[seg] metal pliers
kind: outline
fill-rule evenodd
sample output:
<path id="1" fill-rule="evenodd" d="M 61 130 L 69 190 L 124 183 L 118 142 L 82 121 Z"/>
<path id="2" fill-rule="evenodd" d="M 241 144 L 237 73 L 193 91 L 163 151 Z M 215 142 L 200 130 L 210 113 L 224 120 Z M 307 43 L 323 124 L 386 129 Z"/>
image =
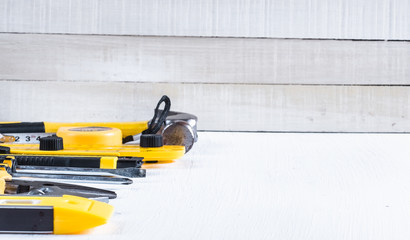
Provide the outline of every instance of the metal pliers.
<path id="1" fill-rule="evenodd" d="M 63 183 L 48 181 L 34 180 L 18 179 L 14 179 L 10 173 L 11 171 L 9 165 L 2 163 L 4 164 L 0 164 L 0 194 L 22 195 L 31 196 L 55 196 L 72 195 L 81 197 L 90 198 L 103 201 L 108 201 L 108 199 L 113 199 L 117 196 L 115 192 L 107 190 L 90 187 L 79 185 Z"/>
<path id="2" fill-rule="evenodd" d="M 6 184 L 5 190 L 4 194 L 22 195 L 33 196 L 56 196 L 71 195 L 88 198 L 99 200 L 110 199 L 114 199 L 118 196 L 115 192 L 108 190 L 72 184 L 61 183 L 49 181 L 24 180 L 16 179 L 12 179 L 10 180 L 5 180 Z"/>

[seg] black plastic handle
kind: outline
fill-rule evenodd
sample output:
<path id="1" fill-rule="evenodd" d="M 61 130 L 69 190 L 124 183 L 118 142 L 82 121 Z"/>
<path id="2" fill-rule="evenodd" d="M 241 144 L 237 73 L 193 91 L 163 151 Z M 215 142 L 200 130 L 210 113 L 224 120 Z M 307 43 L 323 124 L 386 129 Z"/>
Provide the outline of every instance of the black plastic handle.
<path id="1" fill-rule="evenodd" d="M 44 122 L 21 122 L 19 123 L 0 123 L 0 133 L 44 133 L 45 131 L 45 126 Z"/>
<path id="2" fill-rule="evenodd" d="M 62 157 L 58 156 L 49 156 L 27 155 L 15 155 L 14 157 L 16 160 L 18 165 L 42 166 L 66 167 L 71 167 L 94 168 L 100 168 L 100 157 L 76 157 L 66 156 Z"/>
<path id="3" fill-rule="evenodd" d="M 40 166 L 63 167 L 69 167 L 92 168 L 100 168 L 101 157 L 94 157 L 72 156 L 52 156 L 30 155 L 13 155 L 17 162 L 17 165 L 34 166 Z M 117 168 L 141 167 L 143 158 L 139 157 L 122 157 L 117 159 Z"/>

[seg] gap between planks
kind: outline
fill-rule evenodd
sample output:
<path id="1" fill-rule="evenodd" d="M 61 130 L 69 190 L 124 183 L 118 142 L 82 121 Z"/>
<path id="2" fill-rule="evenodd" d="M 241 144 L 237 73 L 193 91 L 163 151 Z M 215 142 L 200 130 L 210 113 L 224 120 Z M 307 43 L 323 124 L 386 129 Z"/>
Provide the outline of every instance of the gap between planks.
<path id="1" fill-rule="evenodd" d="M 410 132 L 410 88 L 393 86 L 388 87 L 372 86 L 335 86 L 275 85 L 266 86 L 254 85 L 195 84 L 153 83 L 83 82 L 63 82 L 1 81 L 0 98 L 3 108 L 0 121 L 130 121 L 150 119 L 155 105 L 162 95 L 168 95 L 172 101 L 172 108 L 176 111 L 188 112 L 199 116 L 198 129 L 203 130 L 233 131 L 338 132 Z"/>

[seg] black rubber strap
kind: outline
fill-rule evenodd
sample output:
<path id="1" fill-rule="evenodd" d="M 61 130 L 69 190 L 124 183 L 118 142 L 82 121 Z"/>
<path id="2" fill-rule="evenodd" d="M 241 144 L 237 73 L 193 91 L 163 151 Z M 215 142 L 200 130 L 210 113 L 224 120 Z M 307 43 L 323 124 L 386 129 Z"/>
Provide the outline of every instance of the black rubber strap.
<path id="1" fill-rule="evenodd" d="M 154 111 L 154 116 L 150 122 L 149 123 L 148 129 L 144 130 L 141 134 L 155 134 L 160 130 L 162 126 L 165 122 L 169 112 L 171 106 L 171 102 L 168 96 L 164 95 L 160 100 L 157 105 Z M 126 142 L 134 141 L 134 139 L 132 135 L 124 137 L 123 139 L 123 143 L 128 143 Z M 166 103 L 163 110 L 159 110 L 159 108 L 162 103 Z"/>
<path id="2" fill-rule="evenodd" d="M 161 127 L 165 122 L 167 116 L 171 106 L 171 102 L 168 96 L 164 95 L 160 100 L 157 105 L 154 111 L 154 116 L 150 122 L 148 128 L 141 133 L 143 134 L 155 134 L 159 131 Z M 163 110 L 159 110 L 159 108 L 162 103 L 166 103 Z"/>

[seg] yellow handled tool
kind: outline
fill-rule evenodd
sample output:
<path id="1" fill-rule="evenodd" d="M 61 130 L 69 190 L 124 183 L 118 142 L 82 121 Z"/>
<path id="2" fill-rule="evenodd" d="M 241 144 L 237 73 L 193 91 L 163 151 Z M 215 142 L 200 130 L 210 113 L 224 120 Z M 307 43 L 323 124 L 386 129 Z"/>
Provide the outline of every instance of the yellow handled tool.
<path id="1" fill-rule="evenodd" d="M 78 185 L 55 181 L 48 181 L 32 179 L 26 177 L 20 178 L 14 178 L 16 165 L 12 162 L 14 161 L 11 156 L 9 158 L 1 161 L 0 168 L 0 194 L 7 194 L 15 196 L 17 195 L 36 196 L 54 196 L 71 195 L 88 198 L 97 199 L 101 201 L 108 201 L 108 199 L 113 199 L 117 197 L 116 193 L 109 190 L 90 187 L 86 186 Z"/>
<path id="2" fill-rule="evenodd" d="M 0 165 L 0 194 L 10 194 L 10 191 L 17 191 L 12 193 L 18 195 L 0 195 L 0 233 L 43 233 L 68 234 L 79 233 L 89 229 L 106 223 L 112 214 L 113 210 L 112 206 L 106 203 L 89 199 L 83 197 L 88 197 L 100 199 L 116 198 L 116 193 L 107 190 L 94 188 L 78 185 L 44 181 L 16 180 L 9 174 L 10 169 L 13 165 L 13 159 L 5 159 Z M 65 192 L 72 193 L 82 197 L 64 195 Z M 44 195 L 42 196 L 31 196 L 33 195 Z"/>
<path id="3" fill-rule="evenodd" d="M 10 156 L 0 161 L 0 172 L 3 176 L 2 179 L 9 180 L 9 174 L 15 179 L 45 179 L 56 179 L 64 181 L 78 181 L 96 183 L 106 183 L 127 184 L 131 184 L 133 181 L 129 178 L 123 176 L 110 174 L 111 173 L 101 172 L 96 173 L 90 172 L 67 172 L 63 173 L 57 170 L 45 172 L 39 172 L 27 171 L 18 167 L 14 156 Z M 6 171 L 7 173 L 2 173 L 2 171 Z"/>
<path id="4" fill-rule="evenodd" d="M 0 123 L 0 133 L 7 135 L 6 133 L 56 133 L 60 127 L 83 127 L 94 126 L 112 128 L 117 128 L 121 130 L 123 136 L 134 135 L 138 134 L 147 129 L 148 125 L 148 121 L 142 121 L 140 122 L 96 122 L 88 123 L 84 122 L 70 123 L 44 122 L 22 122 L 4 123 Z"/>
<path id="5" fill-rule="evenodd" d="M 10 155 L 31 155 L 54 156 L 103 156 L 126 157 L 143 157 L 145 162 L 167 162 L 175 160 L 180 158 L 184 156 L 185 150 L 184 146 L 165 146 L 154 148 L 145 148 L 137 146 L 125 145 L 120 147 L 116 147 L 101 149 L 95 148 L 97 149 L 80 149 L 72 148 L 55 151 L 44 151 L 40 150 L 38 144 L 3 144 L 2 146 L 10 147 Z"/>
<path id="6" fill-rule="evenodd" d="M 169 111 L 171 103 L 167 96 L 163 96 L 158 103 L 154 111 L 154 116 L 150 121 L 128 122 L 91 122 L 87 123 L 83 122 L 77 123 L 36 122 L 0 122 L 0 133 L 4 134 L 0 136 L 0 142 L 7 143 L 13 142 L 18 143 L 38 143 L 40 138 L 61 132 L 61 129 L 77 127 L 77 128 L 96 127 L 114 129 L 118 129 L 121 136 L 120 140 L 109 144 L 114 145 L 118 145 L 122 143 L 132 144 L 136 145 L 140 143 L 141 134 L 158 134 L 163 136 L 163 141 L 164 145 L 176 145 L 185 146 L 185 151 L 188 152 L 196 141 L 198 137 L 197 130 L 197 117 L 191 114 L 186 113 Z M 164 110 L 159 110 L 161 103 L 165 103 Z M 93 138 L 91 141 L 98 138 Z"/>
<path id="7" fill-rule="evenodd" d="M 10 154 L 10 148 L 2 146 L 0 146 L 0 161 L 5 158 L 12 155 L 20 166 L 38 166 L 61 167 L 84 168 L 109 169 L 131 168 L 129 167 L 139 168 L 142 164 L 143 158 L 133 157 L 118 157 L 114 156 L 100 157 L 78 156 L 55 156 L 51 155 L 47 156 L 39 155 L 14 155 Z"/>
<path id="8" fill-rule="evenodd" d="M 158 161 L 164 161 L 168 162 L 182 157 L 185 153 L 185 146 L 163 145 L 162 135 L 148 134 L 142 134 L 140 140 L 140 145 L 125 145 L 121 144 L 121 137 L 120 130 L 112 128 L 100 127 L 86 127 L 82 128 L 72 127 L 64 127 L 59 129 L 56 136 L 45 137 L 40 139 L 40 144 L 22 144 L 6 143 L 0 145 L 11 149 L 4 154 L 21 155 L 66 156 L 82 156 L 127 157 L 137 157 L 144 158 L 145 162 Z"/>
<path id="9" fill-rule="evenodd" d="M 4 196 L 0 196 L 0 233 L 43 233 L 66 234 L 71 234 L 80 233 L 91 228 L 104 224 L 108 221 L 113 212 L 113 207 L 109 204 L 85 198 L 67 195 L 60 197 Z"/>

